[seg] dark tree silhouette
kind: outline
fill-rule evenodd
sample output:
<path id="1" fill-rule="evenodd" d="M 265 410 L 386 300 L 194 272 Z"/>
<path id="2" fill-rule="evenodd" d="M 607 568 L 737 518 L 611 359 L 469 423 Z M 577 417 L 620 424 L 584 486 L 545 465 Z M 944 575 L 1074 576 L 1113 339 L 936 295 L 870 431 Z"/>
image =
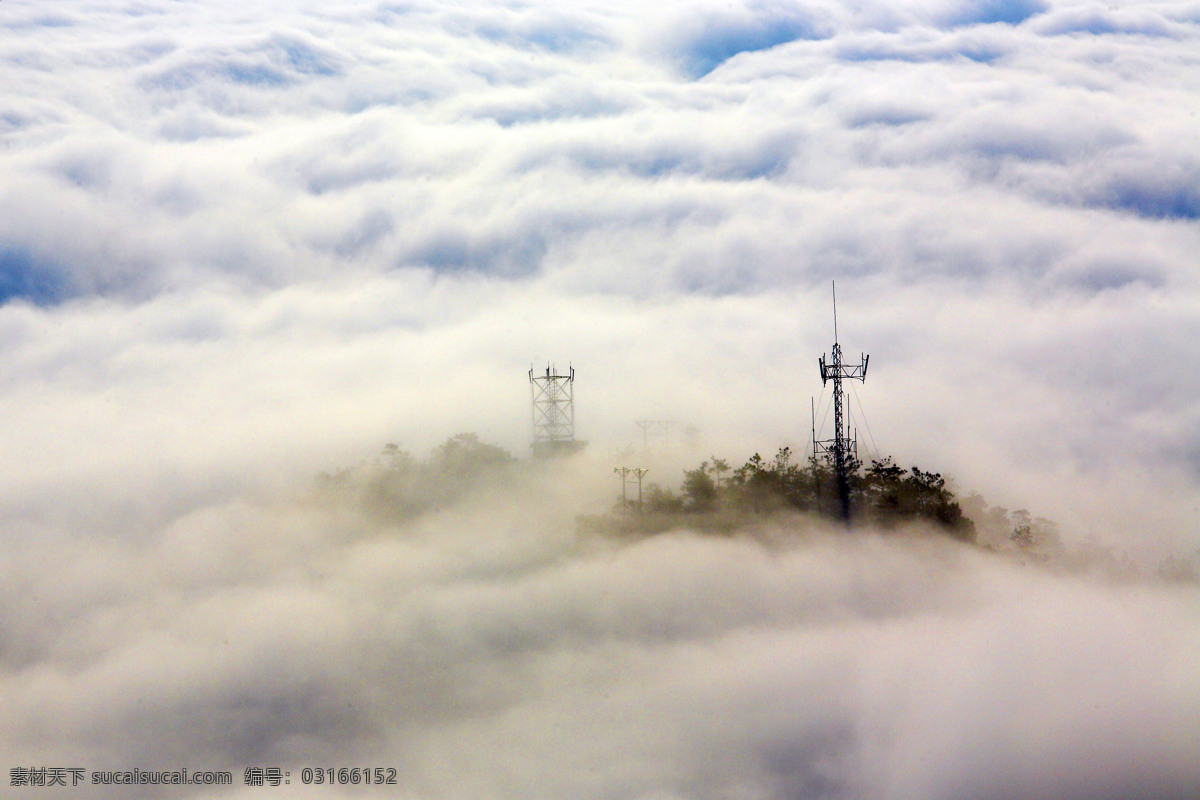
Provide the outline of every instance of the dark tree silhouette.
<path id="1" fill-rule="evenodd" d="M 682 492 L 685 499 L 685 508 L 690 511 L 701 512 L 710 511 L 715 508 L 718 495 L 715 483 L 709 474 L 708 462 L 703 462 L 697 469 L 685 471 Z"/>

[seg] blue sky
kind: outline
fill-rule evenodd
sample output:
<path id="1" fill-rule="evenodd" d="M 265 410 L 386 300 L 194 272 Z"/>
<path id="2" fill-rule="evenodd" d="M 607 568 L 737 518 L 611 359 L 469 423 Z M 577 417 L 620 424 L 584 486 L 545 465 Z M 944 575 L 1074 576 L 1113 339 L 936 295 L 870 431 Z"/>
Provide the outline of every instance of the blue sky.
<path id="1" fill-rule="evenodd" d="M 526 455 L 529 436 L 527 368 L 548 360 L 577 367 L 578 424 L 597 460 L 637 439 L 636 419 L 675 418 L 699 430 L 696 459 L 806 446 L 810 397 L 822 392 L 815 360 L 831 346 L 830 281 L 837 280 L 842 345 L 871 354 L 871 375 L 857 391 L 879 451 L 949 474 L 995 503 L 1055 518 L 1070 542 L 1098 540 L 1145 559 L 1196 551 L 1200 508 L 1200 7 L 1195 2 L 835 2 L 521 2 L 36 2 L 5 0 L 0 6 L 0 416 L 0 502 L 11 519 L 10 541 L 62 541 L 91 553 L 83 534 L 167 542 L 191 514 L 222 530 L 257 518 L 244 504 L 396 442 L 418 453 L 465 429 Z"/>

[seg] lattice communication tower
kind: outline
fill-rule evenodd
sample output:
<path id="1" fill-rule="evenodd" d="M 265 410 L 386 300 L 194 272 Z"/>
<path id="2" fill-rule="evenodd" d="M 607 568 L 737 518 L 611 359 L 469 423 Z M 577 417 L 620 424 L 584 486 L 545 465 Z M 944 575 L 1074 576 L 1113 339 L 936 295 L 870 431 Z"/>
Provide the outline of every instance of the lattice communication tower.
<path id="1" fill-rule="evenodd" d="M 829 381 L 833 381 L 833 401 L 835 432 L 834 439 L 820 440 L 816 439 L 815 407 L 813 413 L 813 454 L 832 456 L 836 478 L 841 518 L 849 520 L 849 462 L 851 458 L 857 459 L 857 443 L 855 434 L 846 423 L 845 399 L 842 387 L 842 380 L 859 380 L 865 383 L 865 379 L 869 357 L 863 354 L 859 364 L 847 364 L 843 362 L 841 346 L 838 342 L 836 308 L 836 284 L 833 289 L 834 328 L 835 336 L 830 362 L 826 362 L 824 355 L 820 356 L 819 363 L 823 386 Z"/>
<path id="2" fill-rule="evenodd" d="M 533 438 L 532 447 L 534 456 L 540 457 L 562 452 L 571 452 L 584 444 L 575 440 L 574 407 L 573 389 L 575 374 L 572 366 L 566 374 L 559 374 L 554 366 L 548 365 L 543 373 L 537 373 L 531 368 L 529 372 L 532 405 Z"/>

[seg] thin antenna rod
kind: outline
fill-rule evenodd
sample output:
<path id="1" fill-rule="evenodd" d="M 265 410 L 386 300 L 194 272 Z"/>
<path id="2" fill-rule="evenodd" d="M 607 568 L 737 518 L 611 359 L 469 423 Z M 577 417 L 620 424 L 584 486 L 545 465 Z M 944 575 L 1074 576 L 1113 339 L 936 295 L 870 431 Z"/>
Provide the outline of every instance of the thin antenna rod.
<path id="1" fill-rule="evenodd" d="M 835 343 L 838 343 L 837 323 L 836 308 L 836 282 L 832 281 L 833 306 L 833 310 L 835 334 Z"/>

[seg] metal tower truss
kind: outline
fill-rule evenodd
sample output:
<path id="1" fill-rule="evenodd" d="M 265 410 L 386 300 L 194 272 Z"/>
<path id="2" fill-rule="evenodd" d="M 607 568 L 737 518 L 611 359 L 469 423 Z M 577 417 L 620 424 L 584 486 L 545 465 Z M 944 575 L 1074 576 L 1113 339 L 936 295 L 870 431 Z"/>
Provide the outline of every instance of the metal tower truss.
<path id="1" fill-rule="evenodd" d="M 543 373 L 536 373 L 531 367 L 529 374 L 532 403 L 533 440 L 532 447 L 535 455 L 545 455 L 555 451 L 576 449 L 575 435 L 573 386 L 575 373 L 572 366 L 566 374 L 559 374 L 554 366 L 548 365 Z"/>
<path id="2" fill-rule="evenodd" d="M 841 347 L 837 340 L 836 289 L 834 284 L 833 295 L 835 339 L 829 363 L 822 354 L 819 363 L 823 386 L 833 381 L 833 402 L 835 431 L 833 439 L 821 440 L 816 439 L 815 408 L 813 415 L 813 451 L 815 456 L 826 455 L 832 457 L 836 478 L 842 519 L 849 520 L 849 461 L 857 458 L 857 442 L 855 434 L 846 423 L 845 397 L 842 386 L 842 380 L 859 380 L 865 382 L 869 356 L 863 354 L 859 364 L 847 364 L 843 362 Z"/>

